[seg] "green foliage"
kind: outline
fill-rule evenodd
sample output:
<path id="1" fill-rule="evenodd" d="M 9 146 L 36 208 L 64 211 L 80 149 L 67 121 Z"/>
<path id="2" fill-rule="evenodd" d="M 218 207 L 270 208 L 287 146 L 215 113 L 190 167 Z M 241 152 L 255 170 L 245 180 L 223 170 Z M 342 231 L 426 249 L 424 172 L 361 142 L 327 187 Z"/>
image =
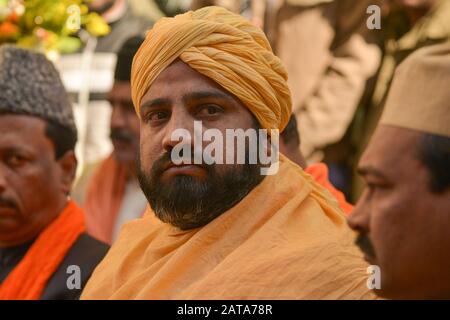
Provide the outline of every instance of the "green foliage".
<path id="1" fill-rule="evenodd" d="M 81 28 L 94 36 L 103 36 L 109 33 L 110 29 L 107 23 L 96 13 L 90 12 L 86 4 L 87 0 L 0 0 L 0 44 L 5 42 L 16 43 L 20 46 L 30 48 L 37 49 L 46 52 L 68 53 L 76 51 L 83 45 L 77 35 Z"/>

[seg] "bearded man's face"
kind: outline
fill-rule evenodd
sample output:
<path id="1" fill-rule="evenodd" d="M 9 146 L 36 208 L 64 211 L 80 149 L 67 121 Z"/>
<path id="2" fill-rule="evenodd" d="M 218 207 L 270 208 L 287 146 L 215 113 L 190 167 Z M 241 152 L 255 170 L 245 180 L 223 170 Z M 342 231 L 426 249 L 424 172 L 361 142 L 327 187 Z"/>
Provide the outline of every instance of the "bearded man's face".
<path id="1" fill-rule="evenodd" d="M 158 76 L 142 99 L 140 108 L 141 128 L 138 176 L 141 187 L 157 217 L 163 221 L 182 229 L 190 229 L 203 226 L 238 203 L 265 178 L 261 173 L 260 163 L 249 164 L 250 152 L 246 145 L 245 163 L 225 164 L 205 164 L 194 164 L 193 158 L 195 153 L 193 139 L 186 143 L 186 150 L 192 151 L 188 159 L 193 161 L 176 165 L 171 152 L 180 144 L 180 140 L 173 139 L 174 130 L 182 130 L 192 138 L 196 136 L 194 122 L 201 122 L 202 130 L 213 129 L 226 137 L 226 129 L 257 130 L 259 127 L 253 116 L 241 101 L 210 79 L 199 73 L 180 60 L 176 60 Z M 221 150 L 224 155 L 231 150 L 225 141 Z M 203 151 L 208 142 L 201 141 Z"/>

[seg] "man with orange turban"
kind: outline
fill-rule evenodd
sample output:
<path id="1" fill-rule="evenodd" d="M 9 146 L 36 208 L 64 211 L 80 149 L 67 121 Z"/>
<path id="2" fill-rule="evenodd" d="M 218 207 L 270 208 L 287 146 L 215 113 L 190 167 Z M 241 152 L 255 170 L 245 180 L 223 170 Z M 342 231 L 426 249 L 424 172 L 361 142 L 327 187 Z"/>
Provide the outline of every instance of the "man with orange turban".
<path id="1" fill-rule="evenodd" d="M 107 256 L 95 271 L 82 295 L 84 299 L 354 299 L 372 298 L 372 294 L 366 285 L 367 267 L 353 243 L 352 233 L 345 223 L 345 217 L 336 200 L 299 167 L 280 154 L 277 173 L 261 176 L 265 163 L 246 161 L 253 155 L 246 151 L 245 163 L 192 162 L 189 154 L 197 155 L 196 128 L 201 121 L 201 128 L 219 135 L 230 130 L 245 132 L 264 129 L 283 131 L 291 115 L 291 101 L 285 68 L 273 53 L 263 32 L 240 16 L 218 7 L 208 7 L 171 18 L 163 18 L 150 31 L 134 59 L 132 71 L 132 95 L 136 111 L 141 120 L 139 180 L 150 206 L 143 218 L 127 223 Z M 236 160 L 235 147 L 227 142 L 214 154 L 232 154 L 231 160 Z M 271 131 L 269 151 L 276 152 L 277 131 Z M 183 147 L 181 160 L 173 155 L 181 143 Z M 213 144 L 202 140 L 201 147 L 206 148 Z"/>

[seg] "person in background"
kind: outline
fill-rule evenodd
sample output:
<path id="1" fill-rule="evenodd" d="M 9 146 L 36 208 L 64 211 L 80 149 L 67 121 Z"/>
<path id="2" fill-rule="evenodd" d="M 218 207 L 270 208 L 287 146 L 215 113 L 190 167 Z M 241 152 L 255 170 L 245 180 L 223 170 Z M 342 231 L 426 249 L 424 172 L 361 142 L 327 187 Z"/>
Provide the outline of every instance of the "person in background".
<path id="1" fill-rule="evenodd" d="M 132 61 L 144 38 L 139 35 L 128 39 L 119 51 L 114 76 L 114 84 L 108 98 L 112 108 L 110 127 L 110 136 L 114 148 L 111 154 L 100 163 L 86 167 L 76 187 L 75 186 L 78 201 L 83 204 L 86 214 L 87 229 L 90 235 L 107 243 L 111 243 L 115 240 L 122 225 L 129 220 L 140 217 L 144 213 L 147 201 L 138 184 L 136 170 L 136 158 L 139 152 L 140 121 L 135 112 L 131 96 L 131 86 L 130 81 Z"/>
<path id="2" fill-rule="evenodd" d="M 338 201 L 340 206 L 347 215 L 352 211 L 353 207 L 350 203 L 346 201 L 344 194 L 333 186 L 329 180 L 328 175 L 328 166 L 324 163 L 316 163 L 308 166 L 300 150 L 300 138 L 298 130 L 297 123 L 295 116 L 291 115 L 288 123 L 283 131 L 280 135 L 280 152 L 296 164 L 305 170 L 305 172 L 313 176 L 315 180 L 329 191 Z"/>
<path id="3" fill-rule="evenodd" d="M 450 185 L 450 46 L 450 42 L 419 49 L 404 61 L 397 69 L 380 122 L 359 164 L 358 170 L 368 185 L 348 220 L 349 225 L 359 233 L 357 242 L 369 263 L 379 267 L 379 287 L 374 291 L 380 296 L 393 299 L 450 299 Z"/>
<path id="4" fill-rule="evenodd" d="M 130 5 L 128 0 L 92 0 L 88 5 L 91 11 L 97 12 L 109 24 L 111 29 L 110 33 L 103 37 L 98 38 L 95 50 L 97 52 L 110 52 L 117 53 L 120 49 L 125 41 L 132 35 L 145 32 L 153 23 L 148 18 L 144 18 L 144 16 L 137 16 Z"/>
<path id="5" fill-rule="evenodd" d="M 220 6 L 225 8 L 230 11 L 238 14 L 241 13 L 241 8 L 244 1 L 242 0 L 192 0 L 191 5 L 191 10 L 197 10 L 203 7 L 210 6 Z"/>
<path id="6" fill-rule="evenodd" d="M 367 27 L 366 22 L 368 18 L 367 8 L 375 2 L 368 0 L 361 1 L 345 0 L 285 0 L 281 1 L 269 1 L 268 16 L 265 22 L 265 31 L 272 37 L 271 41 L 275 52 L 286 66 L 289 76 L 288 82 L 292 93 L 293 111 L 296 117 L 303 142 L 300 147 L 308 164 L 322 161 L 324 157 L 324 148 L 338 141 L 343 137 L 351 122 L 364 91 L 367 80 L 376 73 L 380 60 L 380 51 L 377 45 L 373 43 L 371 31 Z"/>
<path id="7" fill-rule="evenodd" d="M 94 239 L 85 233 L 84 213 L 68 196 L 74 179 L 77 163 L 74 151 L 77 135 L 71 105 L 55 67 L 43 55 L 8 45 L 0 47 L 0 300 L 25 299 L 77 299 L 93 270 L 107 252 L 109 246 Z"/>
<path id="8" fill-rule="evenodd" d="M 353 198 L 357 199 L 361 194 L 365 183 L 357 176 L 356 165 L 361 155 L 367 146 L 383 111 L 385 101 L 391 84 L 396 67 L 407 57 L 418 49 L 430 45 L 447 42 L 450 38 L 450 0 L 389 0 L 388 7 L 389 12 L 382 24 L 382 29 L 378 32 L 382 41 L 383 53 L 382 62 L 373 89 L 368 94 L 368 99 L 362 103 L 358 116 L 355 120 L 355 127 L 351 134 L 357 151 L 355 157 L 350 162 L 354 170 Z"/>
<path id="9" fill-rule="evenodd" d="M 62 55 L 56 62 L 64 83 L 74 104 L 75 119 L 79 133 L 79 140 L 76 151 L 80 164 L 79 173 L 87 166 L 97 163 L 106 157 L 111 151 L 112 147 L 109 137 L 109 126 L 111 107 L 107 100 L 107 96 L 113 85 L 114 66 L 117 59 L 116 55 L 123 44 L 131 35 L 142 34 L 154 23 L 151 19 L 141 16 L 137 16 L 127 0 L 93 0 L 88 4 L 91 11 L 98 13 L 108 23 L 110 31 L 106 36 L 98 37 L 90 36 L 84 33 L 79 34 L 85 45 L 80 53 Z"/>

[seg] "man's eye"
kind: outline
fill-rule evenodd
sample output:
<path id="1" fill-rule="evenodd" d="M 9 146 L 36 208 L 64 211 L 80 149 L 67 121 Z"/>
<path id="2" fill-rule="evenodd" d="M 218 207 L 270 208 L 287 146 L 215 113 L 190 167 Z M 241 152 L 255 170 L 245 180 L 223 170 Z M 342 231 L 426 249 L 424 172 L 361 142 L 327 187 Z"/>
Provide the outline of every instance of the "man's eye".
<path id="1" fill-rule="evenodd" d="M 146 120 L 151 122 L 160 121 L 168 118 L 169 115 L 168 112 L 164 111 L 156 111 L 150 113 L 146 116 Z"/>
<path id="2" fill-rule="evenodd" d="M 214 105 L 208 105 L 201 107 L 199 111 L 199 115 L 204 116 L 213 116 L 223 112 L 223 110 L 221 107 Z"/>
<path id="3" fill-rule="evenodd" d="M 369 191 L 373 192 L 375 191 L 379 191 L 387 189 L 388 186 L 386 184 L 378 183 L 368 182 L 366 183 L 369 190 Z"/>
<path id="4" fill-rule="evenodd" d="M 7 162 L 10 166 L 15 167 L 19 167 L 24 165 L 27 161 L 27 159 L 21 156 L 17 155 L 12 155 L 8 157 Z"/>

